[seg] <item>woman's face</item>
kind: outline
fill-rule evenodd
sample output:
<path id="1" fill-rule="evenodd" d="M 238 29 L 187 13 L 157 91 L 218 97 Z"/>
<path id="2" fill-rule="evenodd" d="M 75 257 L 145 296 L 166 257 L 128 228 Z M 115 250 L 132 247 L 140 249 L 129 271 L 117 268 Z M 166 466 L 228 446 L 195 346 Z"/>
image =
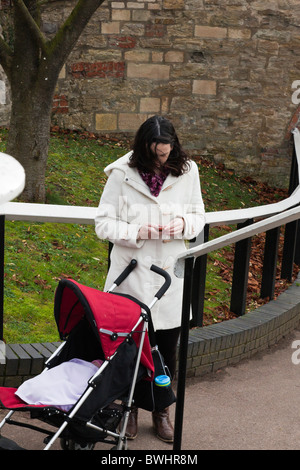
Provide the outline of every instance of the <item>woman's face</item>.
<path id="1" fill-rule="evenodd" d="M 169 144 L 159 143 L 153 142 L 150 147 L 150 148 L 152 152 L 157 158 L 160 164 L 160 165 L 164 165 L 168 159 L 169 156 L 172 150 L 172 146 Z"/>

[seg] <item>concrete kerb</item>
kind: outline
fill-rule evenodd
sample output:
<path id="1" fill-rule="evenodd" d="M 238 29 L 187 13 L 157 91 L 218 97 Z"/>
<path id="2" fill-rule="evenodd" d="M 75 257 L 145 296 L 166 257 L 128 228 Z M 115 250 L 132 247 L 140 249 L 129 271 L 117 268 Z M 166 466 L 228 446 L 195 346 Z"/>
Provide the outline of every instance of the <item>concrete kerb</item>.
<path id="1" fill-rule="evenodd" d="M 243 359 L 248 358 L 274 344 L 296 328 L 300 322 L 300 272 L 297 279 L 278 299 L 270 302 L 243 316 L 225 322 L 213 324 L 202 328 L 195 328 L 190 330 L 188 347 L 187 368 L 187 377 L 201 376 L 210 373 L 227 366 L 235 364 Z M 6 345 L 5 352 L 5 363 L 0 365 L 0 386 L 17 387 L 25 380 L 41 372 L 45 362 L 60 343 L 36 343 L 34 344 L 16 344 Z"/>

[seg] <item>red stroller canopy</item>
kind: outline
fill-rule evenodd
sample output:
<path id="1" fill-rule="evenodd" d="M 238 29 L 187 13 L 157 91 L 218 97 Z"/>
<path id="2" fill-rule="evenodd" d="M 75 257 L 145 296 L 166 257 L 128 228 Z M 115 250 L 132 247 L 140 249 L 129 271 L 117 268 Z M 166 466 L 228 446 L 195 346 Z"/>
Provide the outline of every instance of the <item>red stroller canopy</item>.
<path id="1" fill-rule="evenodd" d="M 71 279 L 64 279 L 59 282 L 55 295 L 54 310 L 55 318 L 60 336 L 63 338 L 67 337 L 72 330 L 85 315 L 101 344 L 106 360 L 114 354 L 118 347 L 132 330 L 138 321 L 141 315 L 141 306 L 133 300 L 124 296 L 103 292 L 91 287 L 85 286 Z M 146 333 L 141 358 L 141 364 L 153 373 L 154 367 L 148 335 Z M 143 322 L 141 322 L 132 336 L 138 347 L 139 346 L 141 333 Z"/>

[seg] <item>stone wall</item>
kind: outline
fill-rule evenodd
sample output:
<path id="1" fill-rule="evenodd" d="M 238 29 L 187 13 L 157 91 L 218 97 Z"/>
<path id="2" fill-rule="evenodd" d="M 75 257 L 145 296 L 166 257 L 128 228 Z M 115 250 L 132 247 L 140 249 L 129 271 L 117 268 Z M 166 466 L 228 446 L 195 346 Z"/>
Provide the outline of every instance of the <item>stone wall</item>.
<path id="1" fill-rule="evenodd" d="M 57 87 L 53 111 L 53 123 L 71 129 L 82 129 L 100 134 L 133 134 L 137 128 L 150 114 L 164 114 L 172 120 L 185 146 L 192 155 L 200 155 L 221 162 L 241 175 L 247 175 L 284 186 L 288 178 L 290 165 L 289 145 L 290 131 L 298 116 L 298 101 L 291 98 L 295 92 L 295 81 L 300 80 L 300 4 L 295 0 L 272 0 L 268 2 L 256 0 L 106 0 L 91 20 L 61 72 Z M 60 23 L 70 11 L 74 1 L 50 2 L 44 16 L 44 32 L 50 36 L 56 32 Z"/>

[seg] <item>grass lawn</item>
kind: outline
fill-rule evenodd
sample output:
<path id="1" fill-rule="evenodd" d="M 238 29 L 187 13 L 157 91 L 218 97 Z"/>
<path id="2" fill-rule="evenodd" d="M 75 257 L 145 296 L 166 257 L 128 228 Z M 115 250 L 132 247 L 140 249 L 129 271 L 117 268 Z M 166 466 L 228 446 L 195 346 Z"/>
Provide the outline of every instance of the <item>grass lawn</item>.
<path id="1" fill-rule="evenodd" d="M 102 290 L 107 272 L 107 242 L 98 240 L 94 231 L 94 226 L 16 222 L 6 221 L 5 233 L 4 340 L 9 343 L 56 341 L 58 336 L 53 314 L 53 299 L 58 280 L 64 277 L 71 277 L 79 282 Z M 105 183 L 104 167 L 128 151 L 128 144 L 104 140 L 87 135 L 69 132 L 55 132 L 51 136 L 46 181 L 48 203 L 70 205 L 97 206 Z M 287 196 L 281 191 L 268 188 L 267 192 L 262 190 L 262 186 L 252 181 L 242 181 L 232 173 L 202 160 L 199 165 L 203 197 L 207 211 L 233 209 L 258 205 L 266 202 L 265 196 L 269 197 L 269 202 Z M 220 321 L 219 315 L 214 313 L 217 308 L 229 302 L 229 286 L 220 275 L 220 263 L 228 263 L 228 258 L 223 254 L 227 252 L 214 253 L 209 256 L 208 265 L 206 307 L 208 314 L 206 322 Z M 5 151 L 6 129 L 0 129 L 0 151 Z M 220 236 L 222 229 L 213 229 L 211 237 Z"/>

